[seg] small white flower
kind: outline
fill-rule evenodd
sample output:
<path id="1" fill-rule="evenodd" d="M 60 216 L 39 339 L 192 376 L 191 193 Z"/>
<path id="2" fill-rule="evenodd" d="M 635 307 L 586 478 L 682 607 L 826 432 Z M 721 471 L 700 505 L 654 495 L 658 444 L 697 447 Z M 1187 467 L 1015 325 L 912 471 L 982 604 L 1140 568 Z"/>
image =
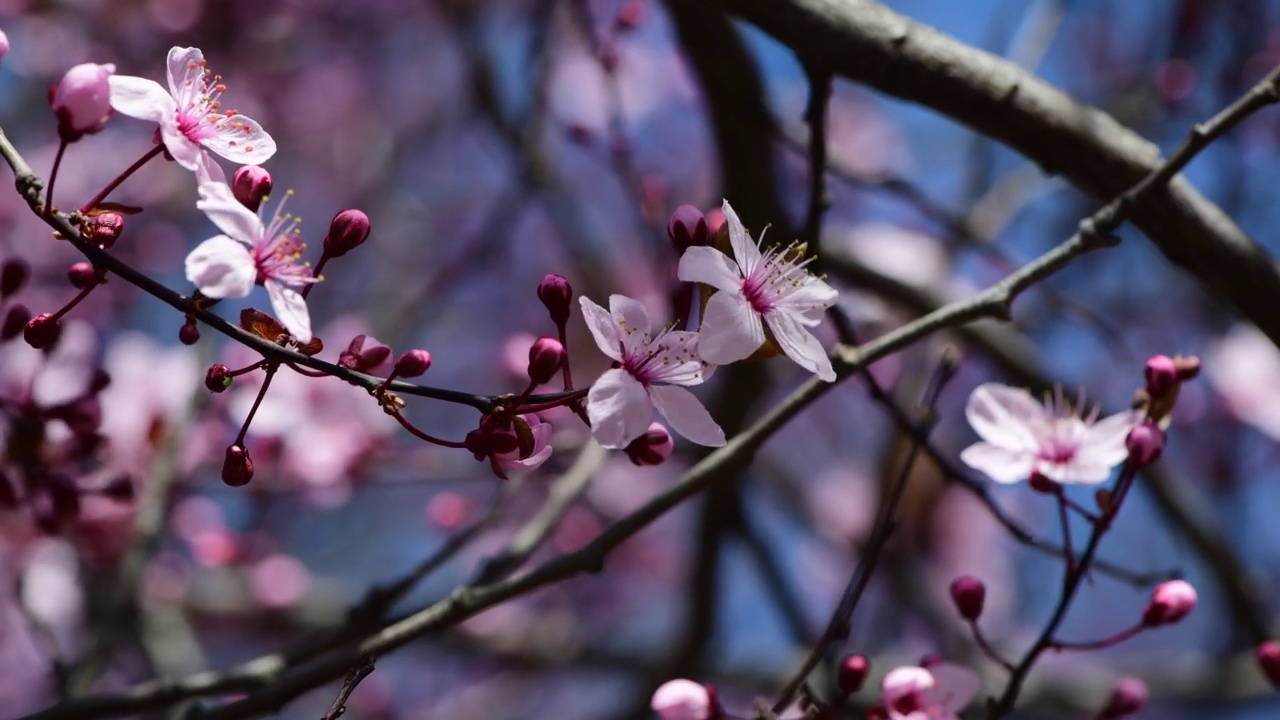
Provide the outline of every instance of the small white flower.
<path id="1" fill-rule="evenodd" d="M 699 445 L 718 447 L 726 443 L 724 434 L 695 396 L 683 387 L 702 383 L 707 369 L 698 356 L 698 333 L 664 330 L 652 338 L 650 320 L 642 304 L 627 296 L 611 295 L 609 312 L 585 297 L 579 298 L 584 318 L 600 350 L 621 365 L 605 372 L 591 387 L 587 399 L 587 412 L 595 439 L 606 448 L 622 448 L 647 431 L 655 405 L 677 432 Z"/>
<path id="2" fill-rule="evenodd" d="M 237 201 L 228 185 L 214 181 L 199 185 L 200 198 L 197 205 L 224 233 L 203 242 L 188 255 L 185 262 L 186 276 L 205 296 L 212 298 L 237 298 L 247 296 L 255 284 L 262 284 L 268 292 L 274 314 L 299 343 L 308 343 L 312 338 L 309 313 L 301 293 L 294 289 L 317 281 L 307 264 L 299 262 L 304 244 L 299 240 L 298 219 L 289 214 L 283 214 L 283 200 L 269 224 Z"/>
<path id="3" fill-rule="evenodd" d="M 208 70 L 202 52 L 197 48 L 174 47 L 169 51 L 167 63 L 168 91 L 152 80 L 138 77 L 113 75 L 109 78 L 111 107 L 124 115 L 158 123 L 162 141 L 174 160 L 185 168 L 195 172 L 205 149 L 239 164 L 262 164 L 276 152 L 275 142 L 256 121 L 234 111 L 222 111 L 219 98 L 226 88 L 220 77 Z"/>
<path id="4" fill-rule="evenodd" d="M 808 329 L 821 321 L 825 311 L 837 301 L 837 291 L 804 269 L 809 261 L 797 259 L 794 246 L 770 249 L 762 254 L 758 245 L 749 235 L 729 203 L 725 201 L 722 206 L 734 255 L 733 260 L 712 247 L 696 246 L 687 249 L 681 259 L 678 270 L 679 280 L 706 284 L 719 290 L 707 303 L 699 329 L 701 357 L 708 362 L 718 365 L 745 359 L 761 347 L 766 338 L 764 328 L 766 324 L 784 353 L 802 367 L 830 383 L 836 378 L 831 362 L 818 340 Z"/>
<path id="5" fill-rule="evenodd" d="M 1062 397 L 1060 388 L 1046 408 L 1026 391 L 996 383 L 987 383 L 975 388 L 967 403 L 966 417 L 983 441 L 966 448 L 960 455 L 961 461 L 1002 483 L 1012 483 L 1028 479 L 1035 471 L 1058 483 L 1098 484 L 1109 478 L 1113 467 L 1129 456 L 1125 441 L 1129 431 L 1143 418 L 1139 412 L 1127 411 L 1097 421 L 1097 409 L 1082 419 Z"/>

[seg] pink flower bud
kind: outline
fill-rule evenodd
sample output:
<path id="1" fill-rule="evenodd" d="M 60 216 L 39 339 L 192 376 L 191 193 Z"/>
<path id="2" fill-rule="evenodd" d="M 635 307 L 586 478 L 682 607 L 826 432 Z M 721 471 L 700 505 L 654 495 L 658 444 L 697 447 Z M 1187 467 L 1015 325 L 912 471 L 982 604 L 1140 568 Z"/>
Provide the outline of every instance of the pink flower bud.
<path id="1" fill-rule="evenodd" d="M 56 345 L 61 333 L 61 323 L 52 313 L 41 313 L 30 320 L 25 326 L 23 332 L 24 339 L 32 348 L 49 351 Z"/>
<path id="2" fill-rule="evenodd" d="M 358 372 L 371 373 L 381 365 L 390 357 L 391 349 L 369 336 L 361 334 L 353 338 L 346 349 L 340 354 L 337 364 L 342 367 Z"/>
<path id="3" fill-rule="evenodd" d="M 87 239 L 104 248 L 110 248 L 119 237 L 124 227 L 125 219 L 123 215 L 113 212 L 104 212 L 93 216 L 89 223 L 86 235 Z"/>
<path id="4" fill-rule="evenodd" d="M 233 380 L 229 368 L 223 364 L 217 363 L 210 366 L 206 373 L 205 384 L 206 388 L 211 392 L 216 393 L 220 393 L 231 387 Z"/>
<path id="5" fill-rule="evenodd" d="M 981 616 L 985 600 L 985 585 L 979 580 L 970 576 L 959 576 L 950 584 L 950 595 L 961 617 L 970 622 L 975 621 Z"/>
<path id="6" fill-rule="evenodd" d="M 630 460 L 637 466 L 659 465 L 666 461 L 673 452 L 674 444 L 672 437 L 666 428 L 661 424 L 655 421 L 650 423 L 646 432 L 634 440 L 626 447 L 625 451 Z"/>
<path id="7" fill-rule="evenodd" d="M 1195 607 L 1197 600 L 1196 589 L 1189 583 L 1182 580 L 1172 580 L 1160 584 L 1154 590 L 1148 605 L 1144 611 L 1142 618 L 1144 625 L 1151 627 L 1178 622 L 1189 614 Z"/>
<path id="8" fill-rule="evenodd" d="M 245 485 L 251 481 L 254 471 L 253 463 L 246 448 L 240 445 L 232 445 L 227 448 L 221 477 L 226 484 L 233 487 L 239 487 Z"/>
<path id="9" fill-rule="evenodd" d="M 537 293 L 539 299 L 547 309 L 552 320 L 558 327 L 563 327 L 569 319 L 571 303 L 573 293 L 571 285 L 566 278 L 557 274 L 547 274 L 538 286 Z"/>
<path id="10" fill-rule="evenodd" d="M 1147 392 L 1154 399 L 1162 398 L 1178 386 L 1178 373 L 1173 358 L 1165 355 L 1155 355 L 1147 360 L 1144 371 Z"/>
<path id="11" fill-rule="evenodd" d="M 355 209 L 347 209 L 336 214 L 331 222 L 328 233 L 323 242 L 324 254 L 330 257 L 341 257 L 365 242 L 371 233 L 371 224 L 367 215 L 362 211 Z"/>
<path id="12" fill-rule="evenodd" d="M 2 31 L 0 31 L 0 59 L 10 50 L 10 43 L 6 34 Z"/>
<path id="13" fill-rule="evenodd" d="M 1194 356 L 1186 357 L 1179 356 L 1174 359 L 1178 379 L 1183 382 L 1193 379 L 1198 376 L 1201 368 L 1201 362 L 1199 358 Z"/>
<path id="14" fill-rule="evenodd" d="M 709 228 L 707 220 L 701 211 L 690 205 L 682 205 L 673 212 L 667 227 L 667 233 L 677 253 L 682 254 L 688 247 L 707 245 L 709 238 Z"/>
<path id="15" fill-rule="evenodd" d="M 421 349 L 414 349 L 405 353 L 397 359 L 394 367 L 393 374 L 399 377 L 415 377 L 421 375 L 427 371 L 431 364 L 431 356 L 428 351 Z"/>
<path id="16" fill-rule="evenodd" d="M 1126 438 L 1126 444 L 1131 460 L 1140 467 L 1148 465 L 1158 459 L 1162 453 L 1166 440 L 1165 433 L 1155 424 L 1149 421 L 1145 421 L 1131 429 Z"/>
<path id="17" fill-rule="evenodd" d="M 1275 641 L 1266 641 L 1258 645 L 1256 652 L 1256 658 L 1260 668 L 1274 688 L 1280 689 L 1280 644 Z"/>
<path id="18" fill-rule="evenodd" d="M 71 285 L 77 289 L 82 289 L 97 283 L 97 271 L 91 263 L 87 262 L 78 262 L 71 265 L 68 271 L 68 279 Z"/>
<path id="19" fill-rule="evenodd" d="M 869 661 L 865 656 L 857 655 L 848 655 L 842 660 L 838 671 L 837 682 L 840 691 L 846 694 L 856 693 L 863 685 L 869 673 L 870 667 Z"/>
<path id="20" fill-rule="evenodd" d="M 111 113 L 108 79 L 115 71 L 114 65 L 86 63 L 70 68 L 50 94 L 50 104 L 57 116 L 60 138 L 66 142 L 74 142 L 84 135 L 97 132 L 104 126 Z"/>
<path id="21" fill-rule="evenodd" d="M 713 719 L 713 697 L 706 687 L 689 680 L 679 679 L 666 682 L 657 689 L 652 696 L 651 707 L 661 720 L 709 720 Z"/>
<path id="22" fill-rule="evenodd" d="M 232 187 L 233 195 L 240 203 L 252 211 L 257 212 L 263 200 L 270 194 L 273 185 L 270 173 L 259 165 L 243 165 L 233 174 Z"/>
<path id="23" fill-rule="evenodd" d="M 8 297 L 18 292 L 30 276 L 30 266 L 26 261 L 18 258 L 12 258 L 0 264 L 0 299 Z"/>
<path id="24" fill-rule="evenodd" d="M 564 347 L 558 340 L 548 337 L 541 337 L 532 344 L 529 351 L 528 375 L 532 384 L 539 385 L 550 382 L 561 369 L 567 360 L 567 353 Z"/>
<path id="25" fill-rule="evenodd" d="M 1148 689 L 1144 682 L 1136 678 L 1127 677 L 1119 680 L 1114 687 L 1108 703 L 1099 715 L 1099 720 L 1116 720 L 1133 714 L 1143 709 L 1148 701 Z"/>
<path id="26" fill-rule="evenodd" d="M 178 336 L 181 343 L 188 346 L 196 344 L 200 338 L 200 332 L 193 317 L 188 317 L 179 331 Z"/>
<path id="27" fill-rule="evenodd" d="M 0 325 L 0 341 L 10 341 L 21 333 L 31 318 L 30 311 L 22 304 L 13 304 L 6 313 L 3 321 Z"/>

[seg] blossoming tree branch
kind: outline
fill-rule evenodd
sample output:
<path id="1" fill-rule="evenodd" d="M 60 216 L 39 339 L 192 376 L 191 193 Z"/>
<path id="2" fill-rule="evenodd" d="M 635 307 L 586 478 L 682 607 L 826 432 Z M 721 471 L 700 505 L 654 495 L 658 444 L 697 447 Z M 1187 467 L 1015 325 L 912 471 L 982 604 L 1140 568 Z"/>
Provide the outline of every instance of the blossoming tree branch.
<path id="1" fill-rule="evenodd" d="M 1191 131 L 1175 151 L 1082 220 L 1069 238 L 1022 264 L 1001 257 L 1002 273 L 987 285 L 900 321 L 872 320 L 825 228 L 831 203 L 833 72 L 803 52 L 808 190 L 803 228 L 793 239 L 779 203 L 749 204 L 734 194 L 702 209 L 673 195 L 670 210 L 640 169 L 625 116 L 618 46 L 644 25 L 647 2 L 624 0 L 603 27 L 589 2 L 568 10 L 590 36 L 593 62 L 613 86 L 605 163 L 618 175 L 638 218 L 664 239 L 651 257 L 615 272 L 585 272 L 568 261 L 535 282 L 487 282 L 483 299 L 531 321 L 503 347 L 498 372 L 464 355 L 469 331 L 496 321 L 464 303 L 450 342 L 409 343 L 394 311 L 374 323 L 338 318 L 351 282 L 373 285 L 394 218 L 338 205 L 322 232 L 299 216 L 304 197 L 281 187 L 292 137 L 233 108 L 243 69 L 218 75 L 219 54 L 181 45 L 169 49 L 159 74 L 127 75 L 124 58 L 70 65 L 48 93 L 50 153 L 29 153 L 19 133 L 0 131 L 0 153 L 13 173 L 21 209 L 44 227 L 0 245 L 0 500 L 22 590 L 11 608 L 26 644 L 0 639 L 0 651 L 36 658 L 10 703 L 21 717 L 82 719 L 164 714 L 195 720 L 309 712 L 318 691 L 322 717 L 389 717 L 423 699 L 392 700 L 391 681 L 427 637 L 558 666 L 565 648 L 598 639 L 555 636 L 557 618 L 642 614 L 648 578 L 597 604 L 585 599 L 628 568 L 666 560 L 665 546 L 637 550 L 703 498 L 688 634 L 655 661 L 599 643 L 595 650 L 643 679 L 612 706 L 669 720 L 1002 718 L 1040 709 L 1038 694 L 1063 659 L 1096 657 L 1170 631 L 1195 612 L 1203 589 L 1163 555 L 1152 572 L 1109 559 L 1167 450 L 1187 441 L 1175 415 L 1203 400 L 1213 361 L 1171 350 L 1115 366 L 1097 388 L 983 377 L 948 416 L 949 396 L 978 363 L 933 341 L 984 320 L 1011 320 L 1016 299 L 1092 253 L 1111 253 L 1125 224 L 1185 182 L 1178 175 L 1208 147 L 1280 97 L 1280 67 Z M 274 493 L 327 508 L 326 527 L 361 534 L 390 530 L 380 518 L 349 516 L 379 463 L 419 476 L 446 467 L 490 494 L 433 490 L 425 512 L 443 540 L 412 567 L 314 611 L 323 629 L 209 665 L 195 624 L 233 612 L 269 619 L 324 600 L 324 584 L 268 530 Z M 805 525 L 838 524 L 831 546 L 853 554 L 849 563 L 821 576 L 814 626 L 793 585 L 811 547 L 765 542 L 746 487 L 784 442 L 802 448 L 782 457 L 805 469 L 803 454 L 838 442 L 828 404 L 858 380 L 895 442 L 875 498 L 846 477 L 805 516 Z M 919 522 L 933 471 L 969 503 L 963 524 L 982 524 L 1052 561 L 1033 581 L 1044 603 L 1019 611 L 979 563 L 915 577 L 900 564 Z M 739 539 L 791 632 L 782 668 L 753 678 L 716 677 L 705 655 L 720 544 Z M 1140 716 L 1161 678 L 1100 668 L 1105 692 L 1084 693 L 1075 716 L 1102 720 Z M 148 298 L 155 334 L 124 359 L 96 350 L 96 337 L 119 346 L 119 294 Z M 149 218 L 166 208 L 133 191 L 157 178 L 170 189 L 184 228 L 179 256 L 150 248 Z M 101 572 L 109 577 L 92 634 L 57 611 L 59 597 L 85 602 L 77 577 Z M 1280 687 L 1280 646 L 1258 621 L 1248 643 L 1258 681 Z M 1086 599 L 1117 579 L 1131 596 L 1088 624 L 1070 620 Z M 926 632 L 900 620 L 883 586 L 913 584 Z M 722 31 L 686 40 L 697 63 L 734 56 Z M 720 12 L 671 7 L 682 36 L 702 21 L 732 30 Z M 143 152 L 125 159 L 94 143 L 108 132 L 136 135 Z M 1253 615 L 1258 599 L 1226 571 L 1219 589 Z M 1186 518 L 1178 520 L 1204 555 L 1233 558 Z M 747 16 L 826 12 L 800 0 L 777 10 L 741 3 Z M 457 698 L 432 706 L 440 716 L 488 716 Z M 495 716 L 562 716 L 551 707 L 493 710 Z M 438 672 L 433 693 L 451 696 L 462 677 Z M 719 134 L 727 131 L 718 87 L 707 86 Z M 469 571 L 442 592 L 430 584 L 456 565 Z M 909 204 L 929 205 L 901 180 L 887 184 Z M 10 64 L 24 42 L 17 29 L 0 46 Z M 346 558 L 347 566 L 382 568 L 378 554 Z M 567 136 L 591 151 L 591 131 L 571 125 Z M 953 427 L 963 415 L 971 441 L 956 445 Z M 170 374 L 187 390 L 152 392 Z M 99 186 L 82 157 L 112 174 Z M 791 490 L 818 482 L 797 468 Z M 876 627 L 907 641 L 877 645 Z M 573 717 L 609 714 L 586 703 Z M 580 701 L 591 678 L 571 679 Z M 506 693 L 502 677 L 479 693 Z M 203 586 L 193 566 L 216 571 Z M 785 434 L 806 421 L 808 438 Z M 772 30 L 789 37 L 788 15 Z M 230 513 L 249 518 L 233 533 Z M 1025 520 L 1039 507 L 1050 522 Z M 610 492 L 609 474 L 628 478 Z"/>

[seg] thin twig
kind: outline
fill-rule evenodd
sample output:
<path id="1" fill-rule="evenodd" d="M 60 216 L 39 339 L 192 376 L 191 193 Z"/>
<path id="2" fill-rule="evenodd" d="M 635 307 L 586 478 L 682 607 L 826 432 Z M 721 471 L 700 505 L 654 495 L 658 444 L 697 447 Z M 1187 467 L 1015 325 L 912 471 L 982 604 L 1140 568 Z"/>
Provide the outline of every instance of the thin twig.
<path id="1" fill-rule="evenodd" d="M 366 658 L 360 663 L 352 667 L 346 678 L 338 695 L 320 720 L 337 720 L 344 715 L 346 709 L 345 705 L 349 698 L 361 681 L 374 671 L 374 662 L 372 658 Z"/>

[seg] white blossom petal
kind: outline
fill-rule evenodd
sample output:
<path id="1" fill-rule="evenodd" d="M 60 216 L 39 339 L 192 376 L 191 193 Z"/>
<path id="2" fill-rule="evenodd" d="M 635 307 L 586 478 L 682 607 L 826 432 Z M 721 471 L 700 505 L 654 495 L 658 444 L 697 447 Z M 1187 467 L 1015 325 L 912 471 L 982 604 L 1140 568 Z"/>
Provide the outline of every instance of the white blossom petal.
<path id="1" fill-rule="evenodd" d="M 703 283 L 724 292 L 742 294 L 742 274 L 736 263 L 723 253 L 711 247 L 701 246 L 693 246 L 686 249 L 680 260 L 677 274 L 680 281 Z"/>
<path id="2" fill-rule="evenodd" d="M 579 299 L 584 320 L 596 343 L 603 354 L 615 361 L 622 361 L 622 342 L 620 338 L 620 331 L 609 312 L 586 297 L 582 295 Z"/>
<path id="3" fill-rule="evenodd" d="M 186 277 L 206 296 L 212 298 L 235 298 L 247 296 L 255 283 L 257 272 L 253 258 L 245 246 L 224 235 L 219 235 L 206 240 L 191 251 L 185 261 Z"/>
<path id="4" fill-rule="evenodd" d="M 182 132 L 174 121 L 166 118 L 161 120 L 159 127 L 162 141 L 173 160 L 187 170 L 195 172 L 199 169 L 202 157 L 205 153 L 199 144 L 194 143 Z"/>
<path id="5" fill-rule="evenodd" d="M 230 187 L 225 183 L 210 182 L 202 184 L 198 187 L 199 199 L 196 206 L 220 229 L 230 237 L 251 246 L 261 238 L 264 228 L 260 217 L 236 200 Z"/>
<path id="6" fill-rule="evenodd" d="M 113 75 L 108 78 L 110 94 L 110 105 L 115 111 L 127 116 L 153 122 L 160 122 L 166 118 L 172 119 L 177 111 L 177 107 L 172 97 L 157 83 L 148 79 L 130 76 Z"/>
<path id="7" fill-rule="evenodd" d="M 263 129 L 259 123 L 243 115 L 236 115 L 218 119 L 213 135 L 202 139 L 201 144 L 213 152 L 238 164 L 258 165 L 270 159 L 276 153 L 276 144 L 272 137 Z"/>
<path id="8" fill-rule="evenodd" d="M 199 48 L 174 46 L 168 52 L 166 64 L 167 70 L 167 79 L 171 96 L 176 99 L 182 97 L 185 92 L 189 92 L 188 88 L 183 87 L 188 74 L 198 68 L 203 69 L 205 60 L 202 52 Z"/>
<path id="9" fill-rule="evenodd" d="M 699 354 L 699 333 L 683 331 L 671 331 L 664 334 L 656 341 L 647 346 L 645 352 L 652 354 L 652 360 L 648 363 L 643 377 L 646 382 L 655 383 L 664 383 L 687 386 L 700 384 L 704 381 L 706 368 Z"/>
<path id="10" fill-rule="evenodd" d="M 966 417 L 973 428 L 984 441 L 1010 449 L 1035 451 L 1038 447 L 1038 443 L 1030 428 L 1047 423 L 1047 415 L 1043 406 L 1023 390 L 995 383 L 987 383 L 975 388 L 966 405 Z"/>
<path id="11" fill-rule="evenodd" d="M 803 324 L 809 326 L 817 325 L 824 319 L 826 310 L 836 303 L 839 293 L 826 283 L 816 278 L 809 278 L 809 280 L 785 295 L 779 300 L 775 311 L 784 312 L 795 317 Z"/>
<path id="12" fill-rule="evenodd" d="M 786 355 L 807 371 L 814 373 L 820 379 L 826 382 L 835 382 L 836 376 L 830 360 L 818 339 L 808 331 L 796 316 L 783 312 L 772 312 L 764 317 L 779 346 Z"/>
<path id="13" fill-rule="evenodd" d="M 1027 480 L 1035 468 L 1035 455 L 1024 451 L 1016 450 L 980 441 L 964 449 L 960 454 L 960 460 L 967 465 L 987 475 L 997 482 L 1004 484 L 1009 484 Z"/>
<path id="14" fill-rule="evenodd" d="M 700 445 L 711 447 L 720 447 L 726 445 L 726 439 L 722 429 L 717 425 L 700 401 L 690 392 L 682 387 L 671 385 L 663 385 L 649 387 L 649 394 L 653 403 L 675 431 L 691 441 Z"/>
<path id="15" fill-rule="evenodd" d="M 610 310 L 613 321 L 621 330 L 623 341 L 628 349 L 640 346 L 650 336 L 651 328 L 650 320 L 643 304 L 636 300 L 620 294 L 610 295 Z"/>
<path id="16" fill-rule="evenodd" d="M 612 449 L 623 448 L 646 431 L 652 417 L 652 405 L 649 394 L 641 383 L 624 370 L 615 368 L 607 371 L 590 387 L 587 399 L 587 413 L 592 425 L 592 433 L 601 446 Z"/>
<path id="17" fill-rule="evenodd" d="M 952 712 L 962 710 L 977 693 L 980 686 L 980 681 L 977 674 L 968 668 L 960 665 L 945 662 L 932 665 L 927 668 L 935 681 L 934 686 L 926 691 L 926 696 L 930 702 L 941 706 Z"/>
<path id="18" fill-rule="evenodd" d="M 761 316 L 753 310 L 743 296 L 719 291 L 707 303 L 699 329 L 698 351 L 704 361 L 720 366 L 747 358 L 765 342 L 765 336 Z"/>
<path id="19" fill-rule="evenodd" d="M 267 279 L 263 284 L 269 296 L 273 311 L 282 324 L 298 342 L 303 343 L 311 342 L 312 336 L 309 313 L 305 301 L 300 292 L 274 279 Z"/>
<path id="20" fill-rule="evenodd" d="M 722 206 L 733 252 L 737 263 L 741 269 L 744 276 L 751 274 L 760 263 L 762 258 L 757 242 L 753 241 L 740 220 L 737 214 L 725 199 Z"/>
<path id="21" fill-rule="evenodd" d="M 1142 414 L 1134 411 L 1123 411 L 1098 421 L 1088 428 L 1081 444 L 1079 456 L 1080 460 L 1111 467 L 1126 459 L 1129 453 L 1126 444 L 1128 434 L 1142 419 Z"/>

